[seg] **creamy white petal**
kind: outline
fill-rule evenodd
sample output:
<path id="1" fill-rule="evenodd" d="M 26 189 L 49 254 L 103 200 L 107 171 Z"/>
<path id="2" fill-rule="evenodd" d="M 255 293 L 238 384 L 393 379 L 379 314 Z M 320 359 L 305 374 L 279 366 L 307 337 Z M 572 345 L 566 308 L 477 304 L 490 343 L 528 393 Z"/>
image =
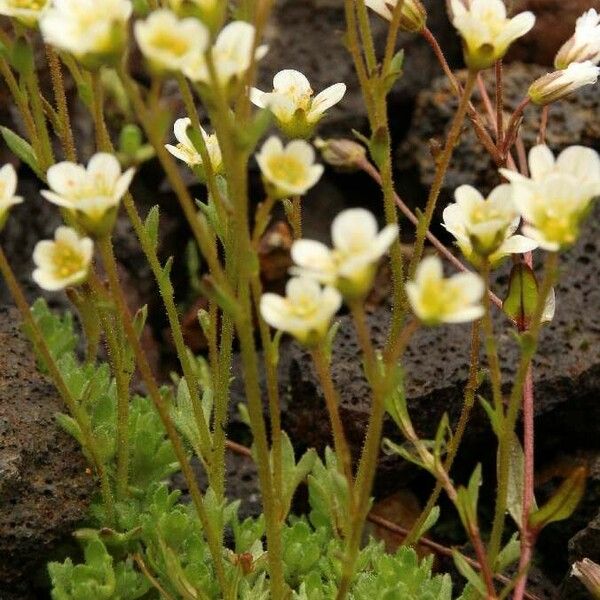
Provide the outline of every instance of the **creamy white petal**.
<path id="1" fill-rule="evenodd" d="M 128 189 L 135 174 L 135 169 L 130 168 L 118 178 L 114 188 L 113 197 L 116 200 L 120 200 L 124 196 Z"/>
<path id="2" fill-rule="evenodd" d="M 458 187 L 454 193 L 456 202 L 461 208 L 464 211 L 470 211 L 473 206 L 480 202 L 484 201 L 483 195 L 474 187 L 465 184 Z"/>
<path id="3" fill-rule="evenodd" d="M 262 91 L 254 87 L 252 87 L 249 94 L 250 100 L 254 105 L 260 108 L 267 108 L 267 99 L 269 94 Z"/>
<path id="4" fill-rule="evenodd" d="M 301 239 L 294 242 L 291 248 L 291 258 L 297 265 L 325 272 L 333 272 L 335 269 L 335 264 L 330 249 L 324 244 L 318 241 Z"/>
<path id="5" fill-rule="evenodd" d="M 497 250 L 497 254 L 501 255 L 512 254 L 516 254 L 530 252 L 538 247 L 538 242 L 522 235 L 513 235 L 505 240 Z"/>
<path id="6" fill-rule="evenodd" d="M 528 158 L 530 174 L 532 179 L 537 180 L 541 179 L 553 170 L 555 165 L 555 160 L 552 152 L 545 144 L 541 144 L 534 147 L 530 150 Z"/>
<path id="7" fill-rule="evenodd" d="M 591 180 L 596 181 L 600 181 L 600 158 L 597 152 L 589 148 L 581 146 L 571 146 L 561 152 L 557 159 L 556 164 L 557 170 L 572 175 L 582 181 Z"/>
<path id="8" fill-rule="evenodd" d="M 96 153 L 90 160 L 87 167 L 87 175 L 91 177 L 98 178 L 114 186 L 121 175 L 121 168 L 118 160 L 114 155 L 107 153 Z"/>
<path id="9" fill-rule="evenodd" d="M 85 184 L 87 174 L 84 167 L 73 163 L 64 161 L 56 164 L 50 167 L 47 172 L 47 180 L 50 187 L 56 194 L 70 196 L 79 191 Z"/>
<path id="10" fill-rule="evenodd" d="M 316 120 L 322 116 L 324 112 L 342 100 L 346 92 L 346 85 L 343 83 L 337 83 L 327 88 L 315 96 L 312 102 L 310 110 L 307 116 L 308 120 Z"/>
<path id="11" fill-rule="evenodd" d="M 377 234 L 377 222 L 374 216 L 370 211 L 360 208 L 352 208 L 342 212 L 333 220 L 331 230 L 333 244 L 337 250 L 349 253 L 366 250 Z"/>
<path id="12" fill-rule="evenodd" d="M 304 74 L 296 70 L 291 69 L 287 69 L 278 72 L 273 79 L 273 87 L 276 92 L 300 94 L 312 94 L 312 89 L 308 80 Z"/>

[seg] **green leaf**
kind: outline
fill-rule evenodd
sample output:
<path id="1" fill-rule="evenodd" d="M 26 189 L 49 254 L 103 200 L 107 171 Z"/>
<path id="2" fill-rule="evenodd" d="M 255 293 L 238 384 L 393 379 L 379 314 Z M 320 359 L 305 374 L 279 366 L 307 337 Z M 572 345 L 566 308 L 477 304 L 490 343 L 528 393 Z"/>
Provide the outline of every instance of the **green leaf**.
<path id="1" fill-rule="evenodd" d="M 437 522 L 439 519 L 440 514 L 440 510 L 439 506 L 434 506 L 428 514 L 423 523 L 415 535 L 415 539 L 419 539 L 425 535 Z"/>
<path id="2" fill-rule="evenodd" d="M 494 571 L 500 573 L 513 564 L 519 559 L 521 551 L 521 545 L 518 537 L 518 533 L 514 533 L 508 542 L 500 552 L 496 558 Z"/>
<path id="3" fill-rule="evenodd" d="M 487 591 L 484 583 L 479 575 L 467 561 L 465 557 L 457 550 L 453 548 L 452 554 L 455 564 L 458 570 L 473 587 L 480 593 L 483 598 L 487 597 Z"/>
<path id="4" fill-rule="evenodd" d="M 34 68 L 34 54 L 32 45 L 23 37 L 19 37 L 13 44 L 12 48 L 11 63 L 15 70 L 22 76 L 26 77 L 32 73 Z"/>
<path id="5" fill-rule="evenodd" d="M 152 246 L 153 250 L 156 252 L 158 245 L 159 221 L 160 217 L 158 205 L 154 205 L 149 211 L 144 222 L 144 228 Z"/>
<path id="6" fill-rule="evenodd" d="M 520 330 L 526 329 L 535 311 L 538 298 L 538 285 L 535 275 L 530 267 L 524 263 L 518 263 L 513 266 L 510 274 L 508 290 L 507 296 L 503 303 L 503 311 L 515 322 Z"/>
<path id="7" fill-rule="evenodd" d="M 524 469 L 524 454 L 519 439 L 513 434 L 510 445 L 509 456 L 509 471 L 507 505 L 508 511 L 518 526 L 521 527 L 522 523 L 523 495 Z M 533 502 L 532 510 L 537 510 L 537 505 L 534 497 Z"/>
<path id="8" fill-rule="evenodd" d="M 529 522 L 532 529 L 539 531 L 550 523 L 562 520 L 569 518 L 576 508 L 580 501 L 584 493 L 587 476 L 587 469 L 584 467 L 578 467 L 571 474 L 559 487 L 547 503 L 530 515 Z"/>
<path id="9" fill-rule="evenodd" d="M 388 72 L 382 75 L 381 84 L 383 93 L 387 95 L 397 81 L 403 74 L 404 55 L 404 49 L 402 49 L 395 54 L 390 63 Z"/>
<path id="10" fill-rule="evenodd" d="M 0 126 L 0 132 L 9 149 L 21 160 L 29 166 L 41 180 L 45 180 L 45 176 L 39 164 L 38 159 L 31 145 L 24 139 L 7 127 Z"/>
<path id="11" fill-rule="evenodd" d="M 369 143 L 369 148 L 371 156 L 375 164 L 380 168 L 381 168 L 385 161 L 389 159 L 389 154 L 390 142 L 389 133 L 386 128 L 380 126 L 373 134 Z"/>

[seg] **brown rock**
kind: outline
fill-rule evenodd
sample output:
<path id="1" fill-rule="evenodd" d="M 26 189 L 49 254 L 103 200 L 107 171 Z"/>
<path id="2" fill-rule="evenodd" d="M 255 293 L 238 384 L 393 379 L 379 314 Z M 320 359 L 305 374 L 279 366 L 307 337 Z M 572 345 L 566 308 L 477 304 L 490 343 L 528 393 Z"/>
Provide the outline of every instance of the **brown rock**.
<path id="1" fill-rule="evenodd" d="M 46 378 L 38 373 L 30 345 L 19 330 L 19 317 L 13 309 L 1 307 L 0 315 L 0 438 L 0 597 L 23 590 L 23 598 L 31 590 L 37 573 L 45 573 L 46 564 L 59 544 L 69 539 L 73 530 L 86 516 L 89 500 L 96 487 L 87 463 L 74 439 L 61 430 L 55 420 L 55 414 L 65 410 L 54 388 Z"/>
<path id="2" fill-rule="evenodd" d="M 508 57 L 509 60 L 518 60 L 548 66 L 553 65 L 554 56 L 563 43 L 573 34 L 576 19 L 585 11 L 593 7 L 598 8 L 600 4 L 596 1 L 584 0 L 513 0 L 512 12 L 516 13 L 526 10 L 532 11 L 536 16 L 536 24 L 530 33 L 515 44 Z"/>

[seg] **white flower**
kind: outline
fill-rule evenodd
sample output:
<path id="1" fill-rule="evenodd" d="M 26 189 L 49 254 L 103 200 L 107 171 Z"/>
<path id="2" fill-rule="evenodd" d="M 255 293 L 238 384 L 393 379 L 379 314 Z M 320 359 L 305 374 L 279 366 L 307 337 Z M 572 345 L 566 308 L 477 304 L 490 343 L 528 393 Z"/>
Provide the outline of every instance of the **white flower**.
<path id="1" fill-rule="evenodd" d="M 486 257 L 493 264 L 510 254 L 524 253 L 536 249 L 537 243 L 521 235 L 513 235 L 518 227 L 520 219 L 512 200 L 512 189 L 510 185 L 504 184 L 495 188 L 486 200 L 477 189 L 467 185 L 461 185 L 455 192 L 456 202 L 446 207 L 443 213 L 443 226 L 456 238 L 457 244 L 466 258 L 478 266 L 482 257 Z"/>
<path id="2" fill-rule="evenodd" d="M 576 24 L 575 33 L 560 49 L 555 58 L 555 67 L 558 69 L 565 69 L 570 64 L 574 62 L 583 62 L 590 61 L 597 65 L 600 60 L 600 14 L 593 8 L 585 12 L 577 19 Z"/>
<path id="3" fill-rule="evenodd" d="M 209 41 L 209 33 L 206 27 L 196 19 L 191 17 L 179 20 L 174 13 L 166 9 L 153 11 L 145 21 L 140 20 L 135 23 L 134 31 L 137 42 L 143 54 L 153 68 L 157 70 L 181 71 L 205 52 Z"/>
<path id="4" fill-rule="evenodd" d="M 417 268 L 414 280 L 406 283 L 406 290 L 409 302 L 415 315 L 424 323 L 428 325 L 434 325 L 442 323 L 459 323 L 471 321 L 480 318 L 484 311 L 481 300 L 485 291 L 483 280 L 477 275 L 473 273 L 460 273 L 444 279 L 442 262 L 436 255 L 424 258 Z"/>
<path id="5" fill-rule="evenodd" d="M 325 89 L 313 98 L 313 91 L 307 78 L 299 71 L 288 69 L 278 72 L 273 79 L 273 92 L 263 92 L 254 87 L 250 91 L 250 99 L 257 106 L 261 108 L 269 108 L 275 117 L 280 128 L 291 137 L 309 137 L 318 121 L 324 116 L 324 112 L 340 101 L 346 92 L 346 86 L 343 82 L 335 84 Z"/>
<path id="6" fill-rule="evenodd" d="M 175 121 L 174 128 L 174 133 L 178 143 L 176 146 L 168 144 L 164 146 L 175 157 L 185 162 L 189 167 L 202 166 L 202 159 L 199 153 L 194 146 L 187 133 L 188 129 L 191 125 L 191 119 L 187 118 L 180 118 Z M 206 147 L 213 170 L 216 174 L 222 171 L 222 155 L 216 134 L 208 134 L 202 127 L 200 132 L 205 142 Z"/>
<path id="7" fill-rule="evenodd" d="M 37 268 L 33 271 L 32 278 L 40 287 L 48 291 L 56 291 L 71 286 L 80 284 L 87 278 L 93 253 L 93 241 L 87 237 L 80 237 L 74 229 L 65 226 L 57 227 L 54 241 L 44 240 L 37 243 L 33 253 L 33 260 Z"/>
<path id="8" fill-rule="evenodd" d="M 240 79 L 250 66 L 256 32 L 254 26 L 244 21 L 233 21 L 224 27 L 218 36 L 214 45 L 210 50 L 216 73 L 217 80 L 222 86 L 226 86 L 236 79 Z M 204 56 L 200 53 L 184 70 L 185 75 L 192 80 L 202 82 L 210 85 L 211 79 L 209 69 Z M 255 53 L 255 59 L 260 60 L 267 52 L 267 46 L 259 46 Z"/>
<path id="9" fill-rule="evenodd" d="M 372 285 L 378 262 L 396 238 L 398 234 L 398 226 L 388 224 L 380 233 L 374 215 L 361 207 L 343 211 L 332 222 L 332 234 L 333 250 L 320 242 L 311 240 L 298 240 L 292 244 L 291 255 L 296 267 L 291 268 L 293 273 L 313 278 L 323 283 L 335 285 L 347 299 L 360 298 L 367 294 Z"/>
<path id="10" fill-rule="evenodd" d="M 463 39 L 465 61 L 470 69 L 477 70 L 488 68 L 505 55 L 511 43 L 531 30 L 535 22 L 535 16 L 530 12 L 524 12 L 507 19 L 505 3 L 501 0 L 471 0 L 468 9 L 462 0 L 451 0 L 451 6 L 453 14 L 453 23 Z"/>
<path id="11" fill-rule="evenodd" d="M 335 288 L 327 286 L 323 287 L 317 282 L 309 278 L 295 277 L 288 281 L 286 288 L 286 298 L 269 292 L 261 297 L 260 310 L 263 319 L 270 325 L 275 328 L 293 335 L 297 340 L 306 345 L 314 345 L 320 341 L 326 336 L 332 319 L 339 309 L 342 302 L 341 296 Z"/>
<path id="12" fill-rule="evenodd" d="M 536 104 L 545 105 L 554 102 L 562 98 L 584 86 L 595 84 L 600 74 L 600 67 L 596 66 L 590 61 L 580 63 L 578 62 L 573 62 L 565 69 L 552 72 L 541 77 L 532 83 L 528 91 L 529 98 Z"/>
<path id="13" fill-rule="evenodd" d="M 132 12 L 132 3 L 128 0 L 54 0 L 51 6 L 40 18 L 40 26 L 45 42 L 73 54 L 87 65 L 96 67 L 105 62 L 114 62 L 123 50 L 127 33 L 127 22 Z"/>
<path id="14" fill-rule="evenodd" d="M 27 26 L 32 26 L 37 22 L 44 10 L 48 7 L 50 0 L 0 0 L 0 15 L 11 17 L 16 19 Z"/>
<path id="15" fill-rule="evenodd" d="M 0 228 L 3 227 L 7 219 L 10 208 L 15 205 L 23 202 L 23 197 L 16 195 L 17 183 L 17 176 L 14 167 L 10 164 L 5 164 L 0 170 Z"/>
<path id="16" fill-rule="evenodd" d="M 529 161 L 530 179 L 512 171 L 502 168 L 501 173 L 512 183 L 514 204 L 526 222 L 522 229 L 525 235 L 537 241 L 540 247 L 548 250 L 555 251 L 574 243 L 579 233 L 579 226 L 593 198 L 600 195 L 600 158 L 594 150 L 580 146 L 572 146 L 566 149 L 555 159 L 549 148 L 544 145 L 538 145 L 530 150 Z"/>
<path id="17" fill-rule="evenodd" d="M 49 168 L 46 178 L 51 189 L 40 192 L 47 200 L 74 213 L 81 225 L 91 234 L 101 235 L 112 226 L 121 199 L 126 193 L 134 174 L 134 170 L 130 169 L 123 173 L 116 157 L 106 153 L 98 153 L 91 158 L 87 167 L 69 162 L 61 162 Z"/>
<path id="18" fill-rule="evenodd" d="M 266 184 L 270 188 L 269 193 L 279 198 L 283 198 L 296 195 L 303 195 L 318 182 L 325 168 L 319 164 L 315 164 L 315 151 L 308 143 L 302 140 L 293 140 L 284 147 L 282 141 L 272 135 L 263 145 L 256 158 Z"/>
<path id="19" fill-rule="evenodd" d="M 427 16 L 426 10 L 420 0 L 402 0 L 400 24 L 400 28 L 405 31 L 414 32 L 422 31 L 425 27 Z M 365 0 L 366 5 L 386 20 L 391 21 L 393 17 L 393 13 L 399 0 Z"/>

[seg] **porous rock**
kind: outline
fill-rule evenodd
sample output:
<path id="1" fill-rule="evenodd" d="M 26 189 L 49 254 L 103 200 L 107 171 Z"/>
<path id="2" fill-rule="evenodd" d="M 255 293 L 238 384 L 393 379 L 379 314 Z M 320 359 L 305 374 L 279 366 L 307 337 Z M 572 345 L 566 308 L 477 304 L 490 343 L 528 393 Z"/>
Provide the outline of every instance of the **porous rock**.
<path id="1" fill-rule="evenodd" d="M 433 180 L 435 169 L 435 162 L 427 143 L 431 138 L 443 143 L 451 120 L 457 109 L 457 100 L 446 78 L 441 77 L 436 79 L 418 95 L 416 106 L 409 132 L 398 148 L 397 165 L 400 174 L 397 180 L 400 193 L 412 204 L 422 206 Z M 556 152 L 571 144 L 580 144 L 598 148 L 600 136 L 600 103 L 596 86 L 586 86 L 574 94 L 551 106 L 546 139 L 546 143 Z M 440 210 L 451 200 L 453 192 L 459 185 L 470 184 L 486 192 L 501 182 L 496 166 L 477 138 L 472 126 L 466 121 L 460 140 L 455 148 L 450 166 L 446 174 L 440 198 L 437 205 Z M 506 66 L 504 72 L 504 102 L 507 122 L 510 114 L 526 95 L 529 86 L 534 80 L 547 72 L 547 68 L 515 62 Z M 539 129 L 541 110 L 535 106 L 528 106 L 525 110 L 521 133 L 526 150 L 536 144 Z M 484 76 L 490 95 L 494 97 L 494 79 L 491 71 L 485 71 Z M 477 87 L 473 95 L 473 103 L 485 119 L 485 113 Z M 466 73 L 461 71 L 458 76 L 464 81 Z"/>
<path id="2" fill-rule="evenodd" d="M 74 439 L 61 430 L 55 420 L 55 414 L 65 409 L 54 388 L 46 378 L 38 373 L 30 346 L 20 331 L 18 313 L 3 306 L 0 311 L 0 431 L 0 598 L 9 593 L 28 597 L 38 573 L 44 575 L 47 562 L 60 544 L 69 539 L 73 531 L 86 515 L 89 500 L 95 488 L 95 483 L 84 457 Z"/>
<path id="3" fill-rule="evenodd" d="M 260 63 L 260 86 L 264 89 L 270 88 L 272 77 L 277 71 L 288 68 L 297 69 L 307 75 L 316 93 L 333 83 L 342 82 L 347 83 L 348 89 L 343 101 L 329 111 L 321 129 L 322 134 L 350 135 L 350 128 L 364 129 L 366 121 L 366 113 L 361 92 L 350 54 L 344 43 L 345 21 L 343 2 L 335 0 L 286 0 L 277 4 L 274 16 L 267 29 L 265 40 L 269 47 L 269 53 Z M 394 127 L 402 127 L 407 123 L 411 105 L 418 91 L 427 85 L 430 80 L 441 72 L 434 56 L 427 44 L 420 36 L 403 34 L 399 38 L 398 46 L 405 49 L 405 64 L 404 75 L 396 85 L 390 99 L 390 110 L 394 112 Z M 428 24 L 442 45 L 451 64 L 455 66 L 460 64 L 461 54 L 459 41 L 448 19 L 444 3 L 437 0 L 426 0 L 425 4 L 428 11 Z M 382 50 L 387 30 L 387 22 L 372 13 L 372 28 L 377 47 Z"/>
<path id="4" fill-rule="evenodd" d="M 566 448 L 597 448 L 600 429 L 600 406 L 597 401 L 600 379 L 600 291 L 598 287 L 600 258 L 600 205 L 590 216 L 580 241 L 574 249 L 561 255 L 561 281 L 556 290 L 557 308 L 553 322 L 543 328 L 538 354 L 534 361 L 535 398 L 537 429 L 537 453 L 544 458 L 559 455 Z M 470 333 L 468 324 L 421 329 L 415 334 L 403 361 L 408 402 L 415 427 L 422 437 L 431 437 L 445 411 L 454 423 L 460 412 L 468 372 Z M 283 387 L 288 395 L 288 409 L 285 415 L 285 427 L 299 444 L 321 448 L 330 441 L 329 422 L 322 394 L 309 355 L 297 345 L 290 344 L 287 351 L 290 355 L 288 377 Z M 344 316 L 333 346 L 332 376 L 340 396 L 340 411 L 354 456 L 360 451 L 370 411 L 370 391 L 363 374 L 359 349 L 350 317 Z M 485 453 L 494 453 L 494 439 L 483 411 L 476 406 L 463 446 L 469 465 L 485 458 Z M 505 317 L 496 310 L 495 324 L 503 367 L 503 378 L 507 393 L 514 378 L 519 352 L 510 325 Z M 402 482 L 403 462 L 396 457 L 381 456 L 377 478 L 385 492 L 390 493 Z M 372 313 L 368 320 L 376 348 L 385 343 L 389 310 L 381 307 Z M 506 267 L 498 277 L 494 288 L 501 296 L 506 289 Z M 398 439 L 396 427 L 386 418 L 384 435 Z M 490 397 L 485 385 L 479 392 Z"/>

